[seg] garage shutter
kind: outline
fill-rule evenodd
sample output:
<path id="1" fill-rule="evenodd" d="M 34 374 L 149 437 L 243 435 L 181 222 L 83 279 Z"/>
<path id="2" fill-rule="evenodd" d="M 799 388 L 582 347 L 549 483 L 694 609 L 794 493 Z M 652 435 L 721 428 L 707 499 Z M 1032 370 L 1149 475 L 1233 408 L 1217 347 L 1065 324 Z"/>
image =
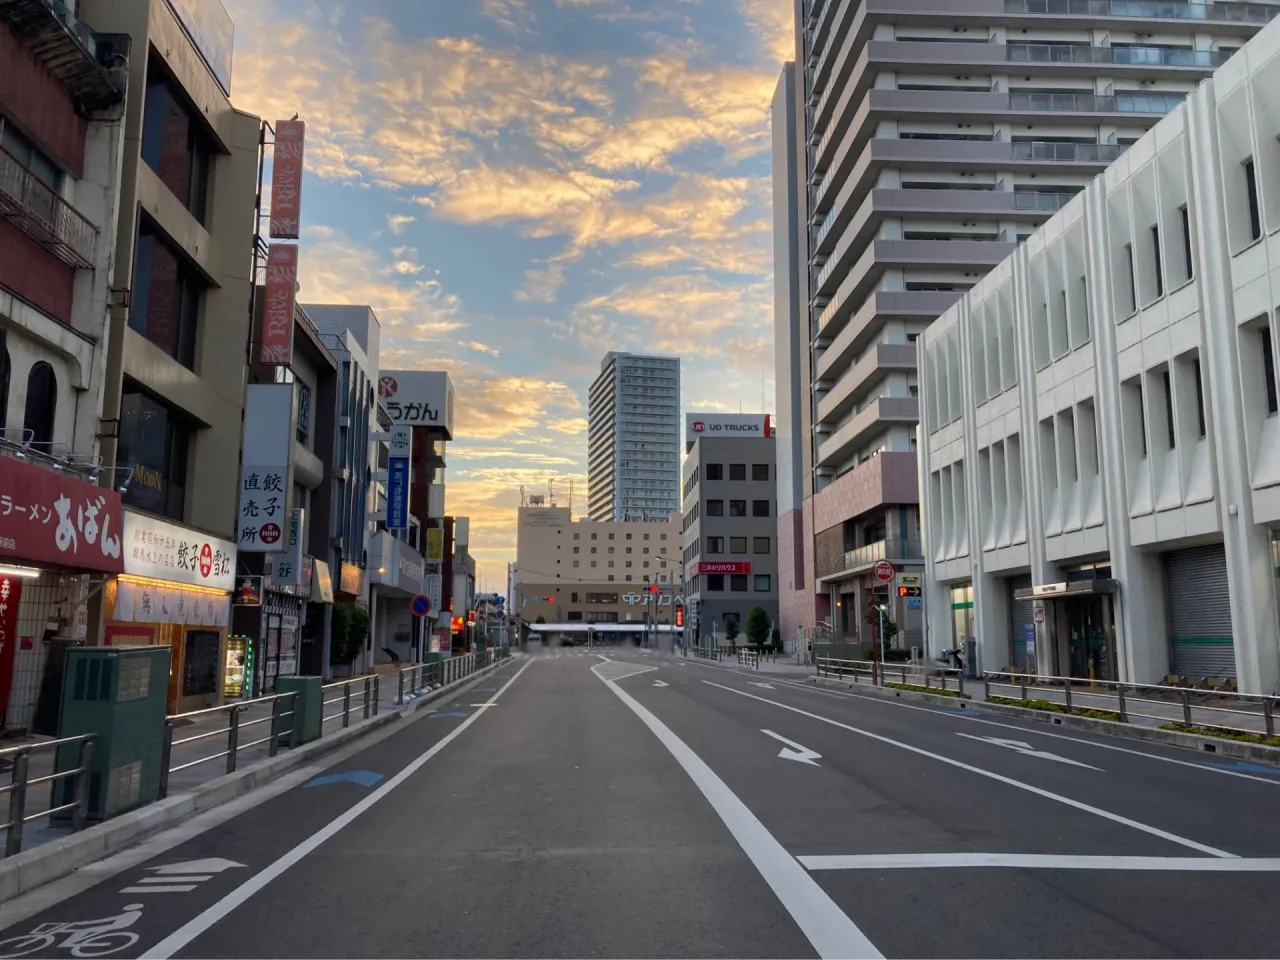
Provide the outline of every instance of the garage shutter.
<path id="1" fill-rule="evenodd" d="M 1027 669 L 1026 626 L 1034 623 L 1033 602 L 1029 600 L 1014 600 L 1015 591 L 1022 589 L 1029 589 L 1034 585 L 1030 573 L 1008 578 L 1010 633 L 1010 665 L 1021 670 Z"/>
<path id="2" fill-rule="evenodd" d="M 1225 546 L 1218 544 L 1165 553 L 1163 560 L 1173 672 L 1194 677 L 1236 677 Z"/>

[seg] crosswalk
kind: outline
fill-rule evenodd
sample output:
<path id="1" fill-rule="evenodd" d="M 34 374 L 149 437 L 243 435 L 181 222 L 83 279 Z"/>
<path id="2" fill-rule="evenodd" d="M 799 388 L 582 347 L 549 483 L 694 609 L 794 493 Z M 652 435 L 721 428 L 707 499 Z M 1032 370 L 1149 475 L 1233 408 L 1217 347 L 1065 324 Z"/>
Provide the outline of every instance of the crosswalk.
<path id="1" fill-rule="evenodd" d="M 562 659 L 587 657 L 594 658 L 620 653 L 630 656 L 639 656 L 650 657 L 655 655 L 655 651 L 651 649 L 639 648 L 620 648 L 598 647 L 590 649 L 565 649 L 553 650 L 534 655 L 542 659 Z"/>

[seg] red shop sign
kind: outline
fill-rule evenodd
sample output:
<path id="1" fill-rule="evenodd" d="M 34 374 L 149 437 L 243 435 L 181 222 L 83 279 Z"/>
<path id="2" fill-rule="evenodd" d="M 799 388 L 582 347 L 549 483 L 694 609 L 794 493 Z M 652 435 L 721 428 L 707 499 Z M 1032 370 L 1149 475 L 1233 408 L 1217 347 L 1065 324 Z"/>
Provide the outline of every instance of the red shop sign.
<path id="1" fill-rule="evenodd" d="M 17 643 L 19 639 L 17 635 L 18 610 L 22 584 L 21 578 L 10 576 L 0 576 L 0 725 L 7 712 L 14 674 Z"/>
<path id="2" fill-rule="evenodd" d="M 697 567 L 697 574 L 751 574 L 751 562 L 700 562 Z"/>
<path id="3" fill-rule="evenodd" d="M 45 563 L 77 569 L 123 573 L 122 546 L 123 524 L 121 499 L 117 492 L 47 469 L 9 458 L 0 459 L 0 562 Z"/>

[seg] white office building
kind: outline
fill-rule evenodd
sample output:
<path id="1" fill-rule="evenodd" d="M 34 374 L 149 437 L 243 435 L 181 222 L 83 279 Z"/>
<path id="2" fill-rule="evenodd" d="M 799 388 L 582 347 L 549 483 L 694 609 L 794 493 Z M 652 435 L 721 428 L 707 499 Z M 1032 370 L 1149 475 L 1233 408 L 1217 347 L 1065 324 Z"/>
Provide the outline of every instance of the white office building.
<path id="1" fill-rule="evenodd" d="M 1242 692 L 1273 692 L 1280 678 L 1275 543 L 1280 526 L 1280 393 L 1276 376 L 1280 291 L 1280 25 L 1269 25 L 931 326 L 919 342 L 922 410 L 920 469 L 926 543 L 928 644 L 935 650 L 974 636 L 982 669 L 1026 668 L 1044 675 L 1095 676 L 1150 683 L 1169 675 L 1235 678 Z"/>

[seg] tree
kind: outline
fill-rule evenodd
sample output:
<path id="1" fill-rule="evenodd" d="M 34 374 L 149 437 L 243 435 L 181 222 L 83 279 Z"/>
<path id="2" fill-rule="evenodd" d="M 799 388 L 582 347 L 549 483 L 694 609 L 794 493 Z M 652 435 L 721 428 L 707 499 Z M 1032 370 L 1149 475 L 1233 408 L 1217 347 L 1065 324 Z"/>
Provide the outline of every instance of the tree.
<path id="1" fill-rule="evenodd" d="M 782 649 L 780 628 L 775 624 L 772 628 L 770 637 L 773 651 L 775 652 L 781 652 Z"/>
<path id="2" fill-rule="evenodd" d="M 770 623 L 767 611 L 761 606 L 756 605 L 749 610 L 746 620 L 746 634 L 751 646 L 759 648 L 764 645 L 770 630 Z"/>
<path id="3" fill-rule="evenodd" d="M 344 666 L 351 663 L 355 658 L 359 647 L 351 642 L 353 615 L 356 608 L 352 604 L 338 603 L 333 605 L 330 622 L 330 664 L 337 666 Z"/>
<path id="4" fill-rule="evenodd" d="M 538 615 L 534 622 L 537 624 L 545 624 L 546 622 L 544 615 Z"/>
<path id="5" fill-rule="evenodd" d="M 739 635 L 739 629 L 736 617 L 729 616 L 725 620 L 725 637 L 726 641 L 733 643 Z"/>

